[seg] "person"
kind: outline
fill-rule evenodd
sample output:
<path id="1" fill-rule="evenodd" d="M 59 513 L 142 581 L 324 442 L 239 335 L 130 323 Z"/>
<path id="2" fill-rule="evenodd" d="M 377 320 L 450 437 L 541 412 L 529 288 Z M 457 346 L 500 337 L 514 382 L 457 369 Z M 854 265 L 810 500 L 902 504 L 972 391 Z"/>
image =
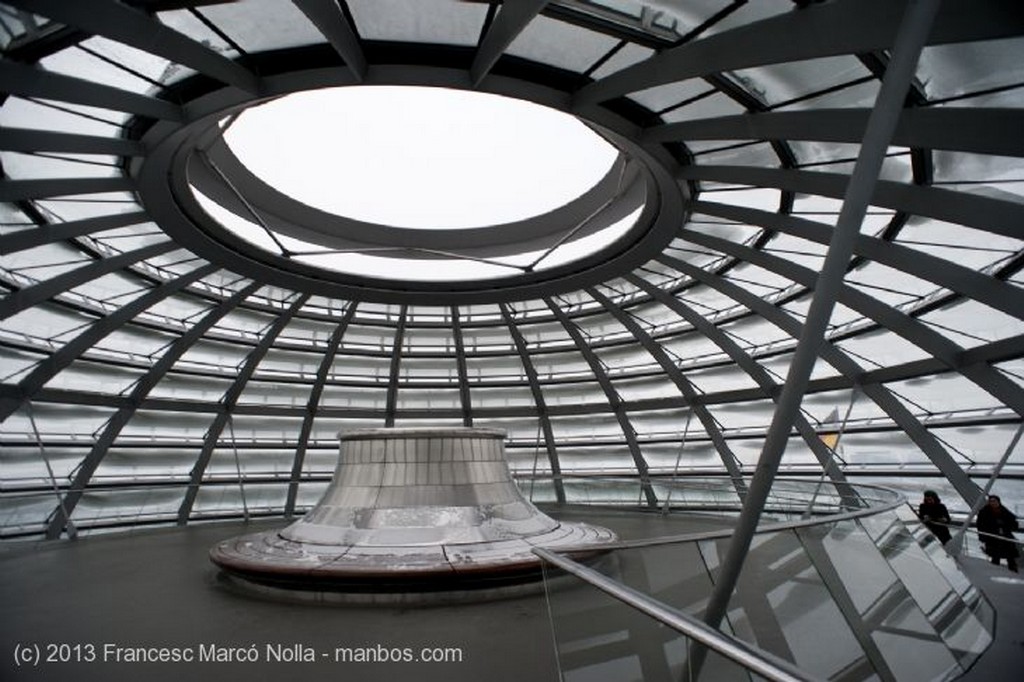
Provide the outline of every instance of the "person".
<path id="1" fill-rule="evenodd" d="M 1015 542 L 1013 532 L 1019 529 L 1018 522 L 1016 516 L 1001 504 L 1001 498 L 996 495 L 990 495 L 986 504 L 979 512 L 977 518 L 977 530 L 988 535 L 979 535 L 980 539 L 984 546 L 984 551 L 990 558 L 991 563 L 998 565 L 1004 557 L 1007 561 L 1007 565 L 1010 571 L 1018 572 L 1017 559 L 1021 555 Z"/>
<path id="2" fill-rule="evenodd" d="M 938 495 L 933 490 L 925 490 L 924 498 L 918 509 L 918 516 L 929 530 L 933 533 L 944 546 L 951 538 L 951 534 L 949 529 L 950 517 L 946 506 L 940 502 Z"/>

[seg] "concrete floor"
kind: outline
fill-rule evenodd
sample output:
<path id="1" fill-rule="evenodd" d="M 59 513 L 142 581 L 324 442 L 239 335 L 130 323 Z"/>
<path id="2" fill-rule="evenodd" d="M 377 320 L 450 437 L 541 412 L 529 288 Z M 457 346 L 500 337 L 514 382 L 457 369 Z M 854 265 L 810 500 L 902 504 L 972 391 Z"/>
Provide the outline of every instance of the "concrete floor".
<path id="1" fill-rule="evenodd" d="M 287 603 L 242 592 L 221 577 L 207 558 L 208 548 L 217 541 L 244 532 L 282 525 L 277 521 L 247 525 L 223 524 L 92 537 L 74 541 L 0 546 L 0 680 L 216 680 L 402 680 L 458 682 L 462 680 L 527 680 L 539 682 L 559 680 L 550 615 L 542 593 L 483 603 L 442 603 L 420 606 Z M 1024 581 L 1017 575 L 968 558 L 964 567 L 1000 611 L 996 643 L 964 678 L 973 682 L 1018 681 L 1024 654 Z M 705 530 L 710 524 L 648 514 L 589 520 L 611 526 L 630 538 Z M 118 646 L 123 657 L 127 648 L 154 647 L 185 653 L 225 656 L 228 651 L 253 652 L 254 662 L 114 662 Z M 355 662 L 344 657 L 420 657 L 431 653 L 456 659 L 445 662 Z M 37 649 L 42 658 L 71 659 L 67 662 L 33 662 Z M 19 651 L 28 662 L 16 663 Z M 275 651 L 285 662 L 273 661 Z"/>
<path id="2" fill-rule="evenodd" d="M 996 610 L 995 641 L 986 653 L 960 679 L 964 682 L 1020 682 L 1024 677 L 1024 574 L 1011 572 L 1004 566 L 993 566 L 984 559 L 966 558 L 960 562 L 963 571 L 988 598 Z"/>
<path id="3" fill-rule="evenodd" d="M 240 532 L 237 525 L 92 538 L 3 553 L 1 560 L 3 617 L 0 622 L 1 680 L 228 680 L 257 679 L 321 680 L 415 679 L 420 680 L 558 680 L 546 604 L 541 595 L 480 604 L 440 605 L 416 608 L 284 603 L 240 593 L 220 577 L 205 555 L 214 542 Z M 13 648 L 19 645 L 46 645 L 94 646 L 97 659 L 104 658 L 106 645 L 125 647 L 180 647 L 200 655 L 199 647 L 254 648 L 256 662 L 132 663 L 98 662 L 47 663 L 13 670 Z M 461 661 L 444 663 L 334 661 L 334 650 L 345 647 L 382 659 L 384 650 L 410 649 L 416 657 L 424 647 L 458 650 Z M 267 645 L 292 650 L 296 644 L 314 651 L 314 662 L 273 662 Z"/>
<path id="4" fill-rule="evenodd" d="M 242 592 L 219 574 L 206 555 L 215 542 L 238 534 L 282 526 L 281 520 L 243 525 L 235 523 L 97 536 L 71 541 L 0 546 L 0 605 L 0 680 L 45 680 L 213 680 L 287 679 L 292 680 L 433 680 L 542 681 L 559 679 L 549 614 L 540 583 L 531 595 L 480 603 L 442 603 L 426 606 L 290 603 Z M 244 648 L 247 654 L 251 646 L 257 662 L 112 662 L 117 648 L 159 647 L 219 655 L 226 649 Z M 619 520 L 630 537 L 687 532 L 696 526 L 649 515 L 637 521 Z M 426 648 L 443 657 L 461 659 L 447 662 L 371 662 L 395 655 L 422 658 Z M 58 662 L 15 663 L 16 648 L 29 646 L 27 657 L 54 655 Z M 271 656 L 280 646 L 288 656 L 298 648 L 297 661 L 278 662 Z M 310 651 L 315 660 L 306 663 L 300 659 Z M 368 662 L 351 661 L 362 654 Z"/>

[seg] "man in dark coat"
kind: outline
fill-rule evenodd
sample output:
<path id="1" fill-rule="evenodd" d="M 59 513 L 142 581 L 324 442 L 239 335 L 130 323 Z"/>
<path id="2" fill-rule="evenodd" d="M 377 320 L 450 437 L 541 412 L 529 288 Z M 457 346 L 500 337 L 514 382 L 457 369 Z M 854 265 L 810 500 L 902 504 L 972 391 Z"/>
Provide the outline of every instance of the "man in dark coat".
<path id="1" fill-rule="evenodd" d="M 985 548 L 985 552 L 990 558 L 991 563 L 998 565 L 1001 559 L 1005 557 L 1009 569 L 1014 572 L 1018 572 L 1017 558 L 1020 554 L 1017 546 L 1013 539 L 1013 532 L 1019 528 L 1015 515 L 1002 505 L 999 496 L 990 495 L 986 506 L 979 511 L 977 518 L 977 528 L 979 532 L 985 534 L 979 536 Z"/>

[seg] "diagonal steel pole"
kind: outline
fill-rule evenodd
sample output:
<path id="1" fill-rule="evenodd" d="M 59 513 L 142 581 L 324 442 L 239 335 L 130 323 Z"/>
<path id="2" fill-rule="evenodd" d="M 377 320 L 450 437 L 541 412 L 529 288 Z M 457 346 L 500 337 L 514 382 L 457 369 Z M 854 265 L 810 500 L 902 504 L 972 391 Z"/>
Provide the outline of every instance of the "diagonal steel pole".
<path id="1" fill-rule="evenodd" d="M 956 533 L 949 545 L 949 552 L 954 556 L 960 556 L 964 550 L 966 534 L 977 513 L 985 503 L 995 482 L 998 478 L 1005 464 L 1016 448 L 1024 432 L 1024 423 L 1021 423 L 1004 452 L 1001 458 L 994 468 L 982 491 L 972 505 L 961 527 Z"/>
<path id="2" fill-rule="evenodd" d="M 940 0 L 912 0 L 908 5 L 897 32 L 890 62 L 865 130 L 859 154 L 845 193 L 843 206 L 836 224 L 822 270 L 818 276 L 811 305 L 776 409 L 738 522 L 707 607 L 705 622 L 716 629 L 723 619 L 788 441 L 840 289 L 888 147 L 892 138 L 920 53 L 929 34 Z"/>

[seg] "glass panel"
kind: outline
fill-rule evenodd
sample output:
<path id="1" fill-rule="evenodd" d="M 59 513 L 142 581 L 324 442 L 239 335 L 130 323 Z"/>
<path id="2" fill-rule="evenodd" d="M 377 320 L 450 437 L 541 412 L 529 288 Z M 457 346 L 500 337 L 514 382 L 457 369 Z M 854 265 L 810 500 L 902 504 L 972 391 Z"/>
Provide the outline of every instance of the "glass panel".
<path id="1" fill-rule="evenodd" d="M 755 3 L 747 3 L 710 28 L 705 35 L 710 35 L 746 24 L 766 19 L 779 14 L 791 12 L 793 8 L 792 3 L 785 0 L 762 0 Z"/>
<path id="2" fill-rule="evenodd" d="M 949 554 L 920 521 L 909 507 L 898 507 L 896 513 L 903 523 L 913 534 L 918 545 L 923 549 L 934 568 L 950 586 L 951 590 L 928 616 L 929 620 L 938 631 L 962 667 L 966 669 L 991 645 L 994 626 L 993 612 L 988 602 L 963 573 L 955 557 Z M 872 523 L 875 519 L 865 519 L 866 523 Z"/>
<path id="3" fill-rule="evenodd" d="M 532 20 L 509 46 L 505 53 L 577 72 L 583 72 L 616 44 L 614 38 L 573 25 L 554 20 L 541 15 Z"/>
<path id="4" fill-rule="evenodd" d="M 53 493 L 23 492 L 25 493 L 7 493 L 0 497 L 0 539 L 8 539 L 44 533 L 47 526 L 47 520 L 57 507 L 58 502 Z"/>
<path id="5" fill-rule="evenodd" d="M 868 71 L 856 57 L 845 55 L 841 56 L 826 57 L 790 63 L 776 64 L 736 71 L 734 75 L 752 92 L 758 95 L 766 104 L 773 105 L 846 83 L 870 75 Z"/>
<path id="6" fill-rule="evenodd" d="M 77 361 L 61 371 L 46 384 L 47 388 L 54 389 L 81 390 L 83 386 L 88 386 L 92 392 L 103 394 L 116 394 L 129 390 L 142 376 L 141 371 L 137 370 L 96 363 Z"/>
<path id="7" fill-rule="evenodd" d="M 171 64 L 167 61 L 108 40 L 99 40 L 94 38 L 82 43 L 82 47 L 75 46 L 61 51 L 40 61 L 47 70 L 133 92 L 144 93 L 153 88 L 155 84 L 136 74 L 141 68 L 158 77 Z M 122 64 L 128 68 L 119 68 L 117 64 Z"/>
<path id="8" fill-rule="evenodd" d="M 182 486 L 152 487 L 124 490 L 86 491 L 71 515 L 76 526 L 83 527 L 114 524 L 121 525 L 137 524 L 158 519 L 169 520 L 175 518 L 185 495 L 186 488 Z"/>
<path id="9" fill-rule="evenodd" d="M 931 356 L 918 346 L 888 330 L 880 330 L 862 334 L 857 337 L 838 341 L 834 345 L 862 361 L 879 367 L 896 365 L 926 358 Z"/>
<path id="10" fill-rule="evenodd" d="M 628 43 L 597 69 L 593 72 L 592 77 L 596 79 L 600 79 L 615 72 L 644 60 L 655 53 L 652 49 L 638 45 L 634 43 Z"/>
<path id="11" fill-rule="evenodd" d="M 922 217 L 916 217 L 910 219 L 900 232 L 896 242 L 979 271 L 995 263 L 1002 262 L 1018 252 L 1022 245 L 1020 240 L 992 234 L 986 234 L 979 230 Z"/>
<path id="12" fill-rule="evenodd" d="M 632 94 L 631 98 L 656 112 L 675 106 L 709 92 L 714 89 L 707 82 L 697 79 L 692 79 L 678 83 L 672 83 L 643 90 Z"/>
<path id="13" fill-rule="evenodd" d="M 1024 37 L 977 42 L 948 44 L 924 47 L 918 65 L 918 78 L 923 84 L 929 99 L 940 99 L 1000 86 L 1024 82 L 1024 66 L 1018 57 L 1024 49 Z M 1021 91 L 1017 90 L 1012 97 L 999 103 L 999 106 L 1023 106 L 1024 102 Z M 970 102 L 976 107 L 979 102 Z"/>
<path id="14" fill-rule="evenodd" d="M 152 481 L 163 482 L 170 478 L 186 479 L 195 463 L 198 451 L 188 448 L 183 448 L 178 444 L 167 444 L 155 443 L 144 447 L 116 447 L 109 450 L 97 468 L 92 480 L 96 482 Z M 174 414 L 168 414 L 169 420 L 174 418 Z M 195 443 L 200 442 L 197 436 Z"/>
<path id="15" fill-rule="evenodd" d="M 484 4 L 453 2 L 446 0 L 417 0 L 417 13 L 409 12 L 406 0 L 349 0 L 347 4 L 352 14 L 356 29 L 363 40 L 400 40 L 417 42 L 464 45 L 476 45 L 487 10 Z"/>
<path id="16" fill-rule="evenodd" d="M 700 617 L 706 604 L 706 600 L 713 588 L 696 543 L 673 543 L 665 545 L 616 550 L 612 555 L 591 566 L 613 579 L 696 617 Z M 672 523 L 675 515 L 661 523 L 661 533 L 666 534 L 721 529 L 721 520 L 709 519 L 705 522 L 695 515 L 686 517 L 684 521 Z M 686 492 L 676 492 L 675 498 L 682 499 L 687 493 L 694 494 L 697 489 L 688 487 Z M 622 518 L 615 523 L 620 534 L 629 520 Z M 625 535 L 631 539 L 641 532 L 630 528 Z M 613 523 L 603 519 L 594 523 Z"/>
<path id="17" fill-rule="evenodd" d="M 737 636 L 796 664 L 816 676 L 828 678 L 863 665 L 864 652 L 812 560 L 796 535 L 791 531 L 755 535 L 731 602 L 728 619 Z M 701 542 L 702 553 L 714 575 L 718 574 L 720 558 L 726 555 L 729 539 Z M 828 632 L 828 646 L 821 646 L 821 632 Z"/>
<path id="18" fill-rule="evenodd" d="M 688 638 L 575 577 L 545 566 L 544 579 L 562 680 L 570 682 L 617 680 L 626 681 L 673 681 L 698 679 L 692 667 L 691 646 Z M 747 682 L 752 678 L 743 668 L 712 652 L 706 660 L 698 678 L 706 680 Z"/>
<path id="19" fill-rule="evenodd" d="M 312 387 L 310 384 L 287 383 L 279 381 L 261 381 L 254 379 L 247 383 L 238 400 L 239 405 L 255 405 L 303 407 L 308 403 Z"/>
<path id="20" fill-rule="evenodd" d="M 957 670 L 948 648 L 929 645 L 920 639 L 937 629 L 942 633 L 942 639 L 964 661 L 972 660 L 987 647 L 991 639 L 978 620 L 971 615 L 955 590 L 893 512 L 864 518 L 861 524 L 920 608 L 895 614 L 890 625 L 898 630 L 879 639 L 880 645 L 891 646 L 894 670 L 907 665 L 908 672 L 913 663 L 905 652 L 910 646 L 899 641 L 905 637 L 913 637 L 917 641 L 913 646 L 921 646 L 922 656 L 928 658 L 928 671 L 919 669 L 917 673 L 936 678 L 945 670 Z"/>
<path id="21" fill-rule="evenodd" d="M 698 99 L 683 106 L 664 113 L 661 117 L 667 122 L 676 122 L 690 120 L 742 114 L 747 112 L 742 106 L 724 94 L 716 92 L 716 94 Z"/>
<path id="22" fill-rule="evenodd" d="M 157 13 L 159 20 L 166 25 L 198 42 L 206 45 L 225 56 L 233 59 L 238 57 L 238 50 L 233 47 L 220 35 L 204 23 L 195 13 L 200 10 L 172 10 Z M 164 77 L 169 80 L 178 80 L 194 71 L 176 65 Z"/>
<path id="23" fill-rule="evenodd" d="M 199 11 L 222 31 L 249 53 L 324 42 L 323 36 L 298 8 L 286 0 L 237 0 L 228 4 L 215 4 L 202 7 Z"/>
<path id="24" fill-rule="evenodd" d="M 319 406 L 324 407 L 356 407 L 385 408 L 387 387 L 348 387 L 328 385 L 324 387 Z"/>
<path id="25" fill-rule="evenodd" d="M 689 143 L 690 149 L 701 164 L 730 166 L 737 165 L 754 166 L 759 167 L 776 165 L 780 162 L 778 155 L 769 143 L 757 141 L 734 141 L 713 140 L 701 142 Z"/>
<path id="26" fill-rule="evenodd" d="M 978 154 L 952 151 L 938 150 L 933 152 L 935 168 L 934 179 L 936 185 L 975 194 L 983 192 L 994 198 L 1020 203 L 1024 202 L 1024 176 L 1021 172 L 1021 162 L 1017 157 Z"/>
<path id="27" fill-rule="evenodd" d="M 119 175 L 115 157 L 98 155 L 82 155 L 62 154 L 59 158 L 46 154 L 27 154 L 11 152 L 3 152 L 0 156 L 5 170 L 11 178 L 24 179 L 66 178 L 70 177 L 93 178 L 114 177 Z"/>

